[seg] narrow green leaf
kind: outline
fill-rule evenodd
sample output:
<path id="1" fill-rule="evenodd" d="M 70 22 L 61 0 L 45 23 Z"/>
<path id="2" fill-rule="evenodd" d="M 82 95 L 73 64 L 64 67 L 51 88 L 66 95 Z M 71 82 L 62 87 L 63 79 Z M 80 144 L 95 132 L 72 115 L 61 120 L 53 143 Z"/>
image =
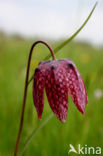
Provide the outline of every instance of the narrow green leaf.
<path id="1" fill-rule="evenodd" d="M 57 47 L 54 49 L 54 52 L 55 54 L 66 45 L 75 38 L 78 34 L 84 27 L 87 23 L 94 11 L 96 7 L 98 2 L 96 2 L 92 10 L 87 18 L 82 25 L 70 38 L 63 42 Z M 51 56 L 51 54 L 50 54 L 43 59 L 46 60 L 50 58 Z M 28 84 L 28 86 L 31 81 L 32 81 L 33 77 L 34 76 L 32 76 L 29 81 Z"/>
<path id="2" fill-rule="evenodd" d="M 54 52 L 55 54 L 66 45 L 75 38 L 78 34 L 83 28 L 87 23 L 94 11 L 97 5 L 97 2 L 96 2 L 92 10 L 87 18 L 80 28 L 68 39 L 62 43 L 57 47 L 54 49 Z M 51 57 L 50 53 L 48 56 L 43 59 L 46 60 L 50 58 Z"/>
<path id="3" fill-rule="evenodd" d="M 51 120 L 54 115 L 53 114 L 52 112 L 42 123 L 41 121 L 41 124 L 34 130 L 33 131 L 30 135 L 25 142 L 23 147 L 20 153 L 19 152 L 19 156 L 21 156 L 24 152 L 26 148 L 33 138 L 41 128 L 45 126 L 49 120 Z"/>

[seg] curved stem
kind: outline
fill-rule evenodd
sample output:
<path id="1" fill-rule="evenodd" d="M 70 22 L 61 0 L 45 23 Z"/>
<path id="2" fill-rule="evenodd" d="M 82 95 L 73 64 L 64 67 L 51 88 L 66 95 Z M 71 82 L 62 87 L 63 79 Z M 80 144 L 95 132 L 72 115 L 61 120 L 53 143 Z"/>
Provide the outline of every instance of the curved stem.
<path id="1" fill-rule="evenodd" d="M 29 55 L 27 68 L 26 77 L 25 84 L 24 95 L 22 107 L 21 117 L 19 130 L 17 138 L 16 143 L 14 154 L 14 156 L 17 156 L 18 152 L 18 148 L 20 140 L 22 130 L 23 126 L 24 115 L 26 102 L 27 93 L 28 83 L 29 76 L 30 64 L 31 59 L 33 50 L 35 46 L 39 43 L 41 43 L 47 46 L 50 51 L 52 56 L 54 60 L 56 59 L 53 51 L 47 43 L 43 41 L 39 40 L 40 41 L 37 41 L 32 45 Z"/>
<path id="2" fill-rule="evenodd" d="M 69 38 L 63 42 L 57 47 L 54 49 L 54 52 L 55 54 L 60 50 L 66 45 L 72 41 L 79 33 L 84 27 L 87 23 L 92 15 L 98 3 L 99 2 L 96 2 L 93 8 L 88 16 L 84 22 L 76 32 Z M 49 55 L 45 57 L 44 60 L 46 60 L 50 58 L 50 55 Z M 33 77 L 33 75 L 28 82 L 28 84 L 32 81 Z"/>

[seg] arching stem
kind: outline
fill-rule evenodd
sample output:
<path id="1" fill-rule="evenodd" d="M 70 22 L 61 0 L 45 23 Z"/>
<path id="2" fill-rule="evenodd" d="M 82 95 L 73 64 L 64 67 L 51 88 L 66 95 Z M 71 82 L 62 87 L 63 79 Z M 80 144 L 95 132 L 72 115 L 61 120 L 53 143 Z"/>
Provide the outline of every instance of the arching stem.
<path id="1" fill-rule="evenodd" d="M 52 49 L 51 48 L 46 42 L 40 40 L 38 41 L 37 41 L 32 45 L 29 55 L 27 68 L 26 77 L 25 83 L 24 94 L 22 108 L 21 117 L 20 121 L 20 125 L 17 138 L 16 143 L 14 154 L 14 156 L 17 156 L 18 152 L 18 150 L 20 139 L 23 126 L 24 116 L 26 101 L 27 94 L 28 82 L 29 76 L 30 64 L 33 50 L 35 46 L 39 43 L 41 43 L 47 46 L 51 53 L 53 59 L 56 60 L 56 58 Z"/>

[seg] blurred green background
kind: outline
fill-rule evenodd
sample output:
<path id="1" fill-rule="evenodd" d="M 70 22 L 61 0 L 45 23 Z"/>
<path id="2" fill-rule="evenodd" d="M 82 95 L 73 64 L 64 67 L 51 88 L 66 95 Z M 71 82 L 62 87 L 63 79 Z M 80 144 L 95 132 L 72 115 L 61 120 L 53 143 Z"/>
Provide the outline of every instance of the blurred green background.
<path id="1" fill-rule="evenodd" d="M 86 114 L 82 115 L 77 109 L 69 96 L 69 102 L 68 117 L 66 123 L 62 124 L 55 116 L 42 128 L 32 140 L 25 151 L 23 155 L 24 156 L 67 156 L 69 148 L 69 144 L 72 144 L 76 149 L 78 144 L 90 146 L 96 147 L 99 146 L 103 149 L 103 48 L 101 47 L 96 48 L 92 46 L 87 43 L 73 41 L 66 46 L 56 54 L 56 59 L 65 58 L 70 58 L 74 61 L 82 76 L 87 89 L 88 99 L 88 106 L 86 106 Z M 0 156 L 9 156 L 13 155 L 14 148 L 17 136 L 19 126 L 23 95 L 25 78 L 27 62 L 30 48 L 34 40 L 30 39 L 25 39 L 17 35 L 7 36 L 3 32 L 0 35 Z M 36 112 L 33 104 L 32 93 L 32 82 L 31 82 L 28 89 L 28 93 L 26 106 L 25 117 L 22 135 L 21 142 L 19 147 L 22 148 L 23 144 L 27 138 L 36 127 L 52 112 L 49 106 L 46 96 L 45 96 L 43 116 L 41 121 L 38 120 Z M 37 66 L 38 62 L 42 60 L 47 56 L 49 52 L 47 48 L 42 45 L 38 45 L 35 49 L 32 57 L 30 75 L 32 75 L 36 66 Z M 58 41 L 54 42 L 48 41 L 48 43 L 54 48 L 62 42 L 58 40 Z M 69 155 L 73 155 L 73 153 L 69 154 Z"/>

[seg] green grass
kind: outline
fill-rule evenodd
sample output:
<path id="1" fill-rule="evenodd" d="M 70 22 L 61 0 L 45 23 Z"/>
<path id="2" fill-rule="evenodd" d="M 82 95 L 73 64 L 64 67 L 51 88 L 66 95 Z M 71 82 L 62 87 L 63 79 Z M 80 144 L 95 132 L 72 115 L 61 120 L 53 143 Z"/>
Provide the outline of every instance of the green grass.
<path id="1" fill-rule="evenodd" d="M 103 90 L 103 49 L 96 49 L 85 43 L 78 43 L 72 42 L 66 46 L 56 54 L 57 59 L 62 58 L 70 58 L 74 61 L 78 68 L 85 82 L 88 94 L 89 101 L 86 107 L 86 114 L 82 115 L 77 109 L 69 96 L 69 102 L 68 117 L 66 123 L 62 124 L 55 116 L 49 121 L 45 127 L 43 127 L 33 139 L 25 151 L 23 155 L 26 156 L 67 156 L 68 154 L 69 144 L 73 144 L 75 148 L 79 144 L 83 145 L 94 146 L 94 147 L 99 146 L 103 148 L 103 97 L 97 100 L 94 95 L 94 91 L 99 88 Z M 9 156 L 13 155 L 14 148 L 17 136 L 19 125 L 20 117 L 22 102 L 24 87 L 25 75 L 28 56 L 30 47 L 33 42 L 28 40 L 12 39 L 6 39 L 0 42 L 0 156 Z M 20 150 L 23 144 L 27 137 L 31 134 L 32 130 L 36 128 L 51 112 L 46 96 L 45 96 L 43 116 L 41 121 L 38 120 L 36 112 L 33 104 L 32 95 L 32 81 L 28 90 L 28 94 L 26 107 L 25 118 L 20 146 Z M 31 65 L 31 75 L 33 74 L 34 68 L 37 64 L 37 62 L 46 57 L 49 52 L 43 45 L 39 45 L 35 48 L 34 52 Z M 56 47 L 57 43 L 52 45 L 52 47 Z"/>

